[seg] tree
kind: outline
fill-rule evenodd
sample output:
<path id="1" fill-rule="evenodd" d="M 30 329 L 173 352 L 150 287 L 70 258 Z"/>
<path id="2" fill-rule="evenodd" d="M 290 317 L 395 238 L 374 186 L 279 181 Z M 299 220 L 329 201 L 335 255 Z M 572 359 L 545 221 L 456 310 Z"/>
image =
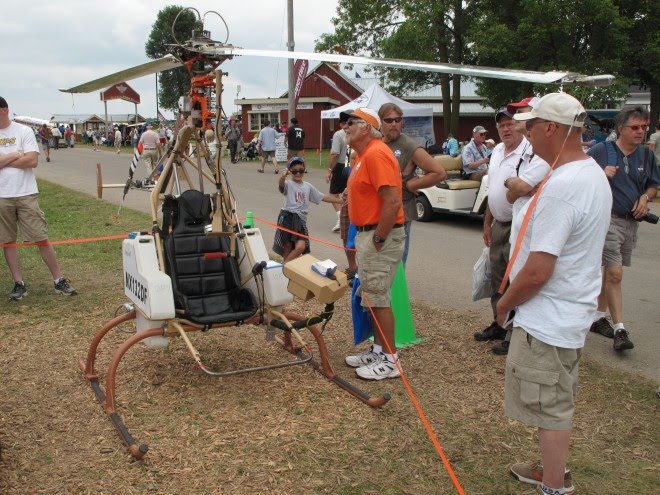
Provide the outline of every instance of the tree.
<path id="1" fill-rule="evenodd" d="M 172 28 L 175 18 L 184 7 L 174 5 L 166 7 L 159 12 L 153 26 L 148 40 L 145 45 L 145 50 L 148 57 L 154 59 L 162 58 L 173 50 L 168 45 L 177 43 L 172 34 Z M 160 86 L 158 92 L 158 100 L 161 107 L 172 110 L 177 110 L 179 97 L 188 94 L 190 89 L 190 76 L 187 70 L 182 67 L 162 72 L 159 78 Z M 192 30 L 198 27 L 197 17 L 190 11 L 184 11 L 178 18 L 174 29 L 177 41 L 184 42 L 191 38 Z"/>
<path id="2" fill-rule="evenodd" d="M 611 0 L 583 0 L 579 2 L 567 2 L 563 0 L 485 0 L 482 11 L 469 33 L 477 63 L 484 65 L 538 71 L 563 70 L 587 74 L 614 74 L 617 78 L 615 85 L 604 88 L 585 88 L 572 85 L 564 85 L 563 89 L 580 99 L 587 108 L 601 108 L 619 103 L 627 94 L 628 80 L 624 76 L 629 50 L 629 33 L 633 22 L 621 14 Z M 544 94 L 558 89 L 560 85 L 536 85 L 528 83 L 487 79 L 478 79 L 477 91 L 491 107 L 497 108 L 532 94 Z"/>
<path id="3" fill-rule="evenodd" d="M 617 0 L 616 2 L 622 16 L 633 20 L 632 25 L 628 32 L 630 50 L 627 55 L 624 67 L 624 71 L 631 81 L 649 89 L 651 96 L 651 125 L 660 121 L 660 18 L 658 14 L 657 0 Z"/>
<path id="4" fill-rule="evenodd" d="M 336 16 L 332 20 L 336 32 L 323 34 L 316 42 L 316 49 L 320 51 L 337 51 L 350 54 L 367 54 L 372 57 L 397 58 L 459 64 L 467 62 L 465 33 L 472 20 L 476 1 L 454 0 L 376 0 L 369 2 L 356 2 L 352 0 L 339 0 Z M 445 132 L 457 132 L 460 107 L 460 76 L 417 71 L 376 68 L 376 72 L 380 75 L 388 90 L 399 93 L 422 89 L 440 84 L 442 93 Z"/>

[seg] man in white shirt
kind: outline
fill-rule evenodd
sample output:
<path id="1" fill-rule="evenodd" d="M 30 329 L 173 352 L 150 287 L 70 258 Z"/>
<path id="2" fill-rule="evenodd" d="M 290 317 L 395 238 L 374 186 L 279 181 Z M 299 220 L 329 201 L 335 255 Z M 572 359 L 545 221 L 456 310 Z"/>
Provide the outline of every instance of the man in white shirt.
<path id="1" fill-rule="evenodd" d="M 116 126 L 115 125 L 114 138 L 114 144 L 118 155 L 121 152 L 122 134 L 118 127 Z"/>
<path id="2" fill-rule="evenodd" d="M 505 378 L 505 414 L 510 418 L 538 428 L 541 462 L 513 464 L 509 469 L 512 475 L 521 481 L 537 485 L 535 493 L 561 495 L 574 493 L 571 472 L 565 469 L 569 448 L 580 355 L 594 314 L 601 281 L 601 255 L 609 223 L 612 199 L 607 179 L 597 163 L 581 150 L 581 130 L 587 113 L 578 100 L 564 93 L 552 93 L 542 97 L 531 112 L 514 115 L 515 120 L 525 121 L 529 139 L 537 155 L 556 168 L 535 199 L 526 203 L 512 224 L 511 245 L 515 246 L 521 236 L 520 251 L 512 263 L 509 286 L 497 305 L 497 322 L 503 325 L 514 308 L 513 333 L 507 359 Z"/>
<path id="3" fill-rule="evenodd" d="M 0 97 L 0 244 L 8 244 L 3 248 L 5 258 L 14 281 L 14 287 L 9 296 L 9 300 L 19 300 L 27 295 L 27 287 L 22 277 L 16 244 L 19 228 L 24 241 L 37 243 L 42 258 L 52 274 L 55 291 L 66 296 L 77 295 L 76 290 L 71 287 L 68 280 L 62 277 L 54 249 L 47 238 L 47 225 L 43 212 L 39 209 L 37 184 L 34 171 L 38 164 L 39 151 L 34 134 L 29 127 L 13 122 L 9 118 L 8 104 L 4 98 Z"/>
<path id="4" fill-rule="evenodd" d="M 491 275 L 492 291 L 491 302 L 493 314 L 493 323 L 483 331 L 473 334 L 476 341 L 487 341 L 501 339 L 506 339 L 492 348 L 493 352 L 499 355 L 506 355 L 508 350 L 510 335 L 508 340 L 506 330 L 496 323 L 496 306 L 501 296 L 498 291 L 504 276 L 509 259 L 511 222 L 512 218 L 512 206 L 506 198 L 507 190 L 504 183 L 511 177 L 515 177 L 517 168 L 524 159 L 530 145 L 523 135 L 516 131 L 516 123 L 505 107 L 497 112 L 495 119 L 498 132 L 501 142 L 494 148 L 490 157 L 488 203 L 484 220 L 483 237 L 484 243 L 490 250 Z"/>

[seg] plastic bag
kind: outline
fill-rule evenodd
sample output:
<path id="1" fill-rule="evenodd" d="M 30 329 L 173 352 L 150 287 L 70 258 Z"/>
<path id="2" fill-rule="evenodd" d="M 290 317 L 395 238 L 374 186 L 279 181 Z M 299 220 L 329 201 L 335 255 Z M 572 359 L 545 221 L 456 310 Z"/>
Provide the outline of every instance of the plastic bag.
<path id="1" fill-rule="evenodd" d="M 489 256 L 489 247 L 485 247 L 480 257 L 474 265 L 473 274 L 472 301 L 476 301 L 485 298 L 489 298 L 493 293 L 491 282 L 492 277 Z"/>

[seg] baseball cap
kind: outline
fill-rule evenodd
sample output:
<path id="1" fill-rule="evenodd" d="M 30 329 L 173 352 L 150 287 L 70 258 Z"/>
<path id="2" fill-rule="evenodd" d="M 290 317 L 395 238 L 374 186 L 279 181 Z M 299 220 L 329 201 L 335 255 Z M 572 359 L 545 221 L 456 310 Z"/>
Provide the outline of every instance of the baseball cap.
<path id="1" fill-rule="evenodd" d="M 8 105 L 6 100 L 2 97 L 0 97 L 0 108 L 8 108 Z"/>
<path id="2" fill-rule="evenodd" d="M 499 122 L 500 118 L 503 116 L 510 118 L 513 118 L 513 113 L 514 115 L 515 111 L 513 112 L 508 111 L 508 105 L 507 107 L 503 107 L 498 110 L 496 114 L 495 119 L 496 123 Z"/>
<path id="3" fill-rule="evenodd" d="M 296 156 L 292 158 L 291 159 L 287 164 L 287 169 L 291 169 L 294 165 L 301 164 L 305 164 L 304 160 L 300 157 Z"/>
<path id="4" fill-rule="evenodd" d="M 495 141 L 492 139 L 488 139 L 484 142 L 490 144 L 495 145 Z"/>
<path id="5" fill-rule="evenodd" d="M 381 123 L 380 119 L 376 111 L 366 107 L 361 107 L 353 110 L 349 110 L 340 113 L 340 120 L 343 119 L 348 120 L 349 117 L 353 116 L 360 119 L 364 120 L 377 130 L 380 131 Z"/>
<path id="6" fill-rule="evenodd" d="M 533 108 L 537 104 L 540 99 L 536 96 L 532 97 L 525 98 L 519 102 L 511 103 L 506 106 L 507 111 L 511 114 L 516 114 L 517 109 L 526 107 L 528 106 Z"/>
<path id="7" fill-rule="evenodd" d="M 152 124 L 149 120 L 148 122 L 147 120 L 146 125 L 148 127 L 152 126 Z"/>
<path id="8" fill-rule="evenodd" d="M 514 119 L 520 121 L 525 121 L 537 118 L 569 126 L 578 127 L 582 127 L 587 116 L 585 109 L 579 101 L 572 96 L 565 93 L 549 93 L 541 98 L 533 108 L 531 112 L 514 115 Z"/>
<path id="9" fill-rule="evenodd" d="M 479 133 L 479 134 L 489 132 L 482 126 L 477 126 L 472 130 L 473 134 Z"/>

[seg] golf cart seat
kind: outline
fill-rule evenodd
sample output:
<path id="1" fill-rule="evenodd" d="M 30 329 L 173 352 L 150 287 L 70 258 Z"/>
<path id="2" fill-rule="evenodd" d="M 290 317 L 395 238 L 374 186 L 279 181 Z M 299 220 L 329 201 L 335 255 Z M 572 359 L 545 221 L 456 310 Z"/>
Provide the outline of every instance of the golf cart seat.
<path id="1" fill-rule="evenodd" d="M 447 180 L 444 181 L 437 184 L 437 187 L 444 189 L 456 190 L 469 189 L 478 189 L 480 186 L 480 181 L 461 179 L 462 163 L 462 157 L 460 154 L 456 157 L 452 157 L 449 155 L 439 155 L 434 157 L 443 167 L 447 173 Z"/>
<path id="2" fill-rule="evenodd" d="M 239 323 L 252 316 L 258 311 L 251 291 L 241 287 L 237 261 L 230 253 L 230 238 L 226 236 L 208 236 L 205 232 L 205 226 L 211 223 L 211 203 L 209 195 L 196 190 L 187 190 L 177 198 L 168 198 L 172 204 L 172 212 L 171 216 L 174 227 L 171 233 L 165 232 L 165 254 L 172 283 L 175 307 L 180 316 L 197 324 L 209 325 L 235 321 Z"/>

